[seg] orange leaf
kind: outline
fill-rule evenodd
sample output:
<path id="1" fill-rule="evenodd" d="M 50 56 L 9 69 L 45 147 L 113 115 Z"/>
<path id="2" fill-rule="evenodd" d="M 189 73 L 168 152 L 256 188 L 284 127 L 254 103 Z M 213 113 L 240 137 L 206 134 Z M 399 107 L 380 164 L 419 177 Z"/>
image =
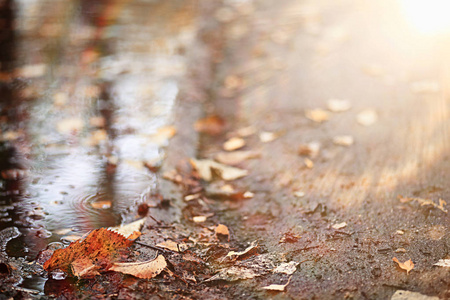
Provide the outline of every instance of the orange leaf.
<path id="1" fill-rule="evenodd" d="M 403 263 L 399 261 L 395 256 L 392 260 L 398 264 L 400 268 L 406 270 L 408 275 L 413 268 L 414 268 L 414 264 L 410 258 L 408 261 L 403 262 Z"/>
<path id="2" fill-rule="evenodd" d="M 98 271 L 100 267 L 100 266 L 94 264 L 92 260 L 84 258 L 80 258 L 72 262 L 71 267 L 72 274 L 77 277 L 82 278 L 91 278 L 95 276 L 100 274 Z"/>
<path id="3" fill-rule="evenodd" d="M 104 228 L 92 230 L 84 240 L 73 242 L 65 249 L 59 249 L 55 251 L 50 259 L 44 263 L 44 270 L 51 271 L 55 269 L 60 269 L 68 274 L 73 262 L 80 259 L 85 259 L 95 261 L 95 264 L 106 270 L 112 263 L 111 261 L 117 257 L 121 251 L 129 247 L 134 242 L 117 233 Z M 82 272 L 84 267 L 88 267 L 84 261 L 81 267 L 77 264 L 74 269 L 78 272 Z"/>
<path id="4" fill-rule="evenodd" d="M 143 278 L 147 279 L 152 278 L 160 274 L 167 265 L 165 258 L 160 254 L 156 259 L 148 261 L 141 262 L 121 263 L 114 263 L 112 267 L 108 270 L 119 272 L 126 274 L 129 274 L 139 278 Z"/>
<path id="5" fill-rule="evenodd" d="M 211 135 L 218 135 L 222 133 L 225 127 L 225 121 L 219 117 L 215 115 L 214 115 L 201 119 L 197 120 L 194 125 L 195 130 L 198 132 L 205 133 Z"/>

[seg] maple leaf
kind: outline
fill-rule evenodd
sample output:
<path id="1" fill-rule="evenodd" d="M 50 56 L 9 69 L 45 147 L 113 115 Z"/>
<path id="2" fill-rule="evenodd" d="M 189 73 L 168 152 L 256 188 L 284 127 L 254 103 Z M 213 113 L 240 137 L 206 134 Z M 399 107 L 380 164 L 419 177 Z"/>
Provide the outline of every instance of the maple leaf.
<path id="1" fill-rule="evenodd" d="M 54 252 L 51 258 L 44 263 L 44 270 L 49 271 L 59 269 L 67 273 L 72 271 L 74 275 L 81 274 L 87 274 L 91 275 L 100 270 L 106 270 L 112 265 L 112 261 L 117 258 L 122 251 L 130 246 L 134 241 L 126 238 L 120 234 L 104 228 L 92 230 L 84 240 L 73 242 L 67 247 L 63 249 L 59 249 Z M 97 266 L 98 267 L 91 267 L 88 261 Z M 77 262 L 72 266 L 75 261 Z"/>
<path id="2" fill-rule="evenodd" d="M 395 256 L 392 260 L 398 264 L 400 268 L 406 270 L 408 275 L 413 268 L 414 268 L 414 264 L 410 258 L 408 261 L 403 262 L 403 263 L 399 261 Z"/>

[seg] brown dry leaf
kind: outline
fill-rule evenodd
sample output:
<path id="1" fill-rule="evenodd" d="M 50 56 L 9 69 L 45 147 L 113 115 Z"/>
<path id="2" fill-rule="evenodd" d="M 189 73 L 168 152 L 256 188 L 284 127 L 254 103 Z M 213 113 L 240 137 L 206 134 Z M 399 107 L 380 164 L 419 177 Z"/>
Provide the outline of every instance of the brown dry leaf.
<path id="1" fill-rule="evenodd" d="M 360 125 L 367 126 L 373 125 L 378 119 L 378 116 L 375 110 L 371 109 L 367 109 L 362 111 L 357 115 L 357 121 Z"/>
<path id="2" fill-rule="evenodd" d="M 272 272 L 275 273 L 283 273 L 288 275 L 292 275 L 296 270 L 298 265 L 299 265 L 299 262 L 292 261 L 288 263 L 283 263 L 276 267 Z"/>
<path id="3" fill-rule="evenodd" d="M 414 268 L 414 264 L 411 259 L 408 260 L 402 263 L 395 257 L 392 260 L 398 264 L 400 268 L 406 270 L 408 275 L 413 268 Z"/>
<path id="4" fill-rule="evenodd" d="M 103 201 L 99 201 L 91 202 L 89 203 L 91 207 L 95 208 L 96 209 L 107 209 L 111 208 L 112 202 L 109 200 L 101 200 Z"/>
<path id="5" fill-rule="evenodd" d="M 164 256 L 160 255 L 155 259 L 148 261 L 141 262 L 121 263 L 114 263 L 109 270 L 110 270 L 126 274 L 132 275 L 139 278 L 148 279 L 155 277 L 159 274 L 166 268 L 167 264 Z"/>
<path id="6" fill-rule="evenodd" d="M 195 159 L 191 159 L 191 163 L 197 170 L 201 178 L 206 181 L 211 181 L 212 179 L 213 170 L 224 180 L 228 181 L 237 179 L 246 176 L 249 172 L 246 170 L 237 168 L 218 163 L 212 160 L 207 159 L 199 160 Z"/>
<path id="7" fill-rule="evenodd" d="M 51 271 L 55 269 L 60 269 L 68 274 L 71 265 L 74 261 L 82 258 L 85 259 L 95 260 L 97 265 L 101 265 L 103 269 L 107 268 L 120 253 L 131 245 L 133 241 L 128 239 L 117 233 L 104 228 L 100 228 L 90 232 L 84 240 L 73 242 L 65 249 L 59 249 L 55 251 L 50 259 L 44 263 L 44 269 L 47 271 Z"/>
<path id="8" fill-rule="evenodd" d="M 327 106 L 330 111 L 335 112 L 343 112 L 348 110 L 351 108 L 351 104 L 349 100 L 337 99 L 331 99 L 327 101 Z"/>
<path id="9" fill-rule="evenodd" d="M 292 277 L 291 275 L 288 280 L 286 284 L 282 285 L 274 284 L 272 284 L 268 286 L 263 287 L 263 289 L 274 291 L 284 291 L 287 285 L 289 284 Z"/>
<path id="10" fill-rule="evenodd" d="M 314 167 L 314 163 L 311 159 L 307 158 L 304 158 L 304 162 L 305 166 L 309 169 L 312 169 Z"/>
<path id="11" fill-rule="evenodd" d="M 246 160 L 259 157 L 260 153 L 259 152 L 251 151 L 234 151 L 232 152 L 221 152 L 216 155 L 215 158 L 218 162 L 228 165 L 235 165 L 240 163 Z"/>
<path id="12" fill-rule="evenodd" d="M 156 245 L 156 246 L 167 249 L 177 252 L 183 252 L 188 249 L 188 246 L 184 243 L 177 243 L 171 240 L 166 240 L 168 241 L 165 241 Z"/>
<path id="13" fill-rule="evenodd" d="M 405 290 L 397 290 L 392 296 L 390 300 L 440 300 L 440 298 L 435 296 L 430 296 L 422 294 L 417 292 L 413 292 Z"/>
<path id="14" fill-rule="evenodd" d="M 171 181 L 175 183 L 181 183 L 182 181 L 182 176 L 174 169 L 172 170 L 171 170 L 164 172 L 162 176 L 163 178 Z"/>
<path id="15" fill-rule="evenodd" d="M 240 252 L 230 251 L 223 259 L 223 260 L 227 259 L 234 260 L 239 260 L 246 259 L 252 256 L 257 254 L 258 249 L 258 245 L 257 241 L 253 241 L 249 247 L 248 247 L 244 250 Z"/>
<path id="16" fill-rule="evenodd" d="M 216 115 L 212 115 L 202 119 L 197 120 L 194 125 L 194 128 L 197 132 L 204 133 L 211 135 L 218 135 L 222 133 L 225 127 L 225 122 L 223 119 Z"/>
<path id="17" fill-rule="evenodd" d="M 207 220 L 207 216 L 194 216 L 193 218 L 193 222 L 198 223 L 202 223 L 206 221 Z"/>
<path id="18" fill-rule="evenodd" d="M 330 116 L 330 113 L 322 109 L 317 108 L 319 109 L 306 110 L 305 114 L 306 118 L 307 118 L 315 122 L 321 123 L 326 121 L 329 120 Z"/>
<path id="19" fill-rule="evenodd" d="M 321 146 L 320 142 L 314 141 L 307 144 L 301 145 L 300 146 L 298 151 L 299 155 L 304 156 L 308 156 L 312 158 L 315 158 L 319 154 Z"/>
<path id="20" fill-rule="evenodd" d="M 246 143 L 245 142 L 242 138 L 234 137 L 226 141 L 223 145 L 223 149 L 227 151 L 233 151 L 238 149 L 244 147 Z"/>
<path id="21" fill-rule="evenodd" d="M 228 227 L 222 224 L 220 224 L 215 228 L 215 232 L 217 236 L 221 236 L 220 235 L 224 236 L 228 236 L 228 240 L 229 239 L 230 233 Z"/>

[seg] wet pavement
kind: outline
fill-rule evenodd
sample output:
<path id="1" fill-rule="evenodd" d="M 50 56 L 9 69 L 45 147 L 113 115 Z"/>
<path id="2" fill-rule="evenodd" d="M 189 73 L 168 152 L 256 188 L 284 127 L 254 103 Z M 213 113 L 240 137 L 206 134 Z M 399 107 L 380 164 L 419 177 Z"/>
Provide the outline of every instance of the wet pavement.
<path id="1" fill-rule="evenodd" d="M 1 150 L 0 239 L 5 245 L 1 255 L 0 274 L 13 274 L 8 292 L 58 297 L 145 297 L 151 293 L 162 298 L 311 299 L 389 299 L 396 290 L 406 290 L 443 298 L 450 297 L 448 268 L 433 266 L 440 259 L 449 259 L 448 206 L 438 200 L 448 201 L 449 141 L 449 32 L 421 31 L 413 16 L 403 13 L 402 1 L 227 1 L 212 3 L 205 1 L 35 1 L 3 1 L 0 13 L 3 18 L 1 40 Z M 140 241 L 153 245 L 169 239 L 189 244 L 191 251 L 203 260 L 195 269 L 172 253 L 169 273 L 151 280 L 127 281 L 114 275 L 81 284 L 70 280 L 58 280 L 40 271 L 28 270 L 26 266 L 50 243 L 71 241 L 93 229 L 128 223 L 140 217 L 148 215 Z M 206 180 L 189 159 L 218 158 L 226 141 L 233 136 L 244 139 L 244 149 L 257 153 L 233 165 L 249 171 L 247 176 L 236 180 Z M 229 250 L 241 251 L 257 240 L 260 260 L 238 266 L 261 272 L 255 278 L 233 281 L 226 277 L 213 281 L 229 264 L 222 263 Z M 202 117 L 219 115 L 226 125 L 214 135 L 196 132 L 194 122 Z M 265 270 L 283 262 L 297 262 L 295 272 L 287 276 Z M 409 274 L 392 262 L 393 257 L 414 262 L 414 268 Z M 138 248 L 134 255 L 140 259 L 154 257 L 155 251 Z M 261 287 L 289 282 L 283 292 L 266 291 Z M 216 231 L 218 223 L 226 225 L 229 231 L 225 240 Z M 21 268 L 23 278 L 3 266 L 9 265 Z M 100 282 L 114 282 L 115 288 Z M 222 192 L 231 187 L 231 195 Z"/>

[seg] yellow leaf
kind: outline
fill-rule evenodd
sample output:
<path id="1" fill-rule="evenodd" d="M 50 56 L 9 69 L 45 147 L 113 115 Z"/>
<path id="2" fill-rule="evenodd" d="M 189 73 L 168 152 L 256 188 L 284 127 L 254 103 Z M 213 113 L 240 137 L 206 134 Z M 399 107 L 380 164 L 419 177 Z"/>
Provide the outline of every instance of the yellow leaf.
<path id="1" fill-rule="evenodd" d="M 413 268 L 414 268 L 414 264 L 411 259 L 402 263 L 395 257 L 392 260 L 398 264 L 400 268 L 406 270 L 408 275 Z"/>

